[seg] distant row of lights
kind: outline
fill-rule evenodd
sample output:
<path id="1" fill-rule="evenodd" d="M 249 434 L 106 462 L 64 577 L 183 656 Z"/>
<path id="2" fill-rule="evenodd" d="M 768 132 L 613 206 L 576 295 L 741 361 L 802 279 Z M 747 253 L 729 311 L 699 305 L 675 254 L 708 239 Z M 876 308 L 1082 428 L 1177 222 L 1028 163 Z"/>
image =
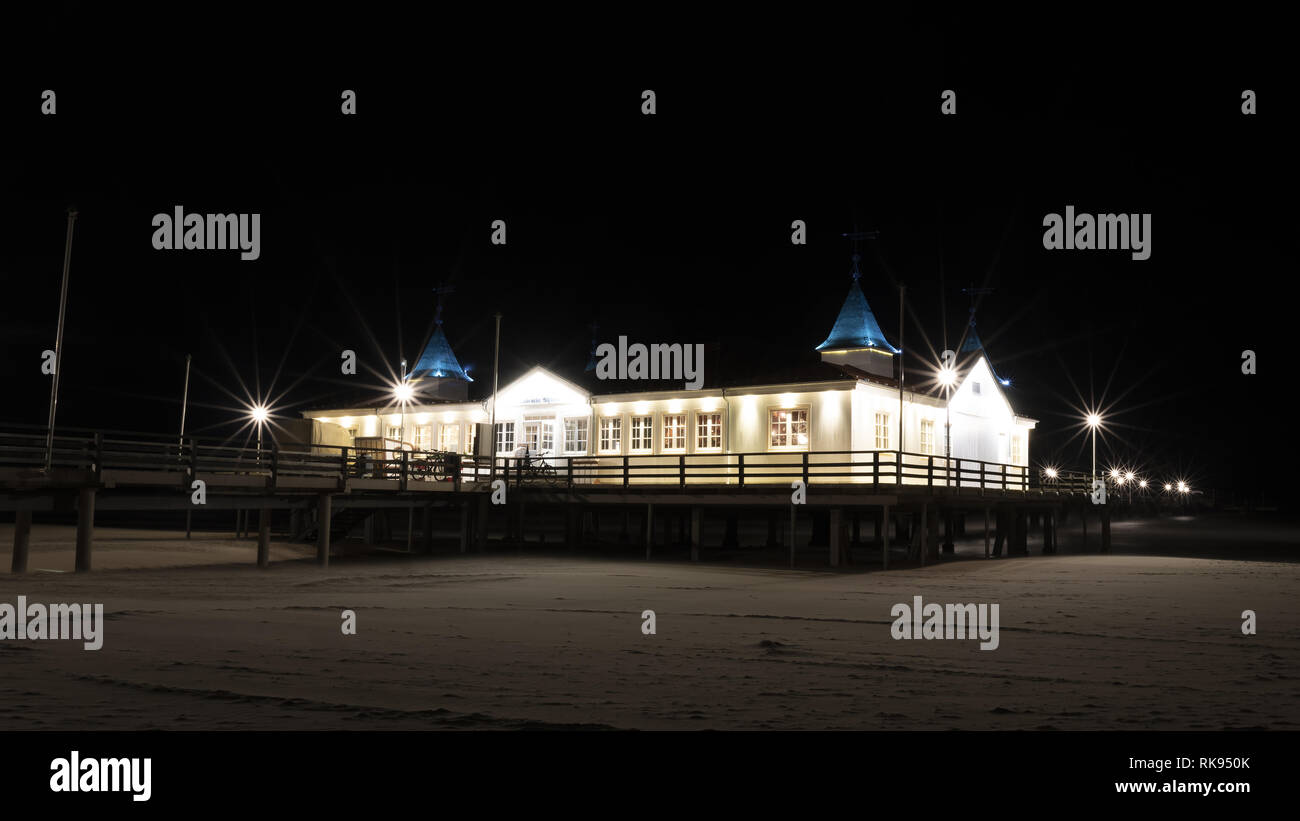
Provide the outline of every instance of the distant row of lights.
<path id="1" fill-rule="evenodd" d="M 1109 478 L 1119 485 L 1131 484 L 1135 482 L 1140 489 L 1148 489 L 1150 484 L 1147 479 L 1137 477 L 1133 471 L 1124 471 L 1114 468 L 1109 472 Z M 1167 492 L 1191 493 L 1190 487 L 1185 481 L 1165 482 L 1163 488 Z M 1043 474 L 1047 479 L 1054 480 L 1060 476 L 1057 468 L 1049 466 L 1043 469 Z"/>

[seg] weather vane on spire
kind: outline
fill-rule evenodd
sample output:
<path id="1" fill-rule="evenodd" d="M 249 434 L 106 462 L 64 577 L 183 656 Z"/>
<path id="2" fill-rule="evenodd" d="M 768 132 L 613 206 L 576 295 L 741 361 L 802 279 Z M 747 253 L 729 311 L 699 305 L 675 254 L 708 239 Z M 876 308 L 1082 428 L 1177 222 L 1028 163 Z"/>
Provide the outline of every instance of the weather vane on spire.
<path id="1" fill-rule="evenodd" d="M 862 239 L 873 239 L 879 236 L 879 231 L 860 231 L 855 223 L 854 232 L 840 234 L 842 237 L 849 238 L 853 240 L 853 250 L 851 276 L 854 281 L 859 280 L 861 275 L 860 266 L 861 257 L 859 251 L 859 244 Z"/>
<path id="2" fill-rule="evenodd" d="M 976 303 L 976 297 L 993 293 L 995 289 L 982 287 L 976 288 L 972 282 L 967 288 L 961 289 L 962 293 L 970 295 L 970 321 L 973 325 L 975 321 Z"/>
<path id="3" fill-rule="evenodd" d="M 435 325 L 442 325 L 443 296 L 455 292 L 455 286 L 449 285 L 443 285 L 433 289 L 433 293 L 437 295 L 437 302 L 435 314 Z"/>

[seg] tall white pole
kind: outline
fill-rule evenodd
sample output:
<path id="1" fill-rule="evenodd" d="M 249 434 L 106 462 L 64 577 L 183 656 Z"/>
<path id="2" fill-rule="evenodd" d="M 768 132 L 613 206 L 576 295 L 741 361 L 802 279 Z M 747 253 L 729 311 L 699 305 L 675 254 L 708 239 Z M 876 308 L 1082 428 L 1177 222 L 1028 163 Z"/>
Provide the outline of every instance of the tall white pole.
<path id="1" fill-rule="evenodd" d="M 186 417 L 188 394 L 188 385 L 190 376 L 191 362 L 192 356 L 187 353 L 186 362 L 186 367 L 183 394 L 179 439 L 178 446 L 183 449 L 183 440 L 186 421 Z"/>
<path id="2" fill-rule="evenodd" d="M 495 318 L 494 360 L 493 375 L 493 386 L 490 416 L 489 451 L 490 455 L 490 479 L 495 481 L 495 465 L 496 443 L 495 419 L 496 399 L 499 378 L 499 352 L 500 330 L 502 314 L 497 311 Z"/>
<path id="3" fill-rule="evenodd" d="M 53 442 L 57 405 L 59 382 L 62 370 L 61 365 L 67 296 L 69 283 L 70 259 L 74 225 L 78 212 L 73 208 L 69 208 L 67 212 L 68 216 L 65 252 L 55 346 L 55 360 L 48 420 L 46 449 L 44 470 L 48 473 L 52 468 Z"/>
<path id="4" fill-rule="evenodd" d="M 405 394 L 405 390 L 407 373 L 407 363 L 404 358 L 401 362 L 401 377 L 400 384 L 402 387 L 402 394 L 400 398 L 401 406 L 401 424 L 399 428 L 399 450 L 405 450 L 405 429 L 407 398 Z"/>

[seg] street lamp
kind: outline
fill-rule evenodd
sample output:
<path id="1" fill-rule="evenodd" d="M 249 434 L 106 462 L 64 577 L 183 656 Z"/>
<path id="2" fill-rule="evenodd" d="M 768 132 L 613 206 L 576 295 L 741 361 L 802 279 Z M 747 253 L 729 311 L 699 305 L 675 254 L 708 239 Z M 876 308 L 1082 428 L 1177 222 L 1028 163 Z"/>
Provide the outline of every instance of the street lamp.
<path id="1" fill-rule="evenodd" d="M 1096 432 L 1101 423 L 1101 416 L 1094 412 L 1088 414 L 1085 420 L 1086 424 L 1091 428 L 1092 434 L 1092 478 L 1095 485 L 1096 479 Z"/>
<path id="2" fill-rule="evenodd" d="M 945 411 L 946 415 L 945 428 L 945 475 L 948 479 L 947 484 L 951 484 L 951 414 L 950 410 L 951 390 L 957 379 L 956 371 L 949 365 L 945 365 L 939 372 L 938 381 L 945 389 Z"/>
<path id="3" fill-rule="evenodd" d="M 401 362 L 401 379 L 394 389 L 394 395 L 401 405 L 401 425 L 399 429 L 399 449 L 405 450 L 405 426 L 407 406 L 415 393 L 412 387 L 407 381 L 407 363 L 404 358 Z"/>
<path id="4" fill-rule="evenodd" d="M 261 460 L 262 442 L 262 431 L 270 415 L 269 410 L 263 405 L 256 405 L 251 408 L 249 414 L 257 429 L 257 459 L 260 464 Z"/>

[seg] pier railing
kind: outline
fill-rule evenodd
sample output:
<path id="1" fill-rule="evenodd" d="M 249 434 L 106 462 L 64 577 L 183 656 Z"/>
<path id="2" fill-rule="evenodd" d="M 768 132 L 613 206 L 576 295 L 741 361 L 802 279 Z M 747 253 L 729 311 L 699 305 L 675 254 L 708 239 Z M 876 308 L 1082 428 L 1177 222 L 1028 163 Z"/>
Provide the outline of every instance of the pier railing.
<path id="1" fill-rule="evenodd" d="M 1085 473 L 1059 473 L 1053 478 L 1030 466 L 889 450 L 857 451 L 621 454 L 567 455 L 524 458 L 512 456 L 481 457 L 447 452 L 292 443 L 239 444 L 203 438 L 69 429 L 54 436 L 50 462 L 53 470 L 93 473 L 98 479 L 106 470 L 120 478 L 167 484 L 187 484 L 195 475 L 245 477 L 270 487 L 293 484 L 292 479 L 377 480 L 372 488 L 402 490 L 421 482 L 480 483 L 501 479 L 511 485 L 613 487 L 654 486 L 748 486 L 837 484 L 878 488 L 921 487 L 959 492 L 988 491 L 1004 493 L 1085 494 L 1091 486 Z M 0 471 L 38 472 L 45 464 L 46 436 L 42 429 L 0 431 Z"/>

